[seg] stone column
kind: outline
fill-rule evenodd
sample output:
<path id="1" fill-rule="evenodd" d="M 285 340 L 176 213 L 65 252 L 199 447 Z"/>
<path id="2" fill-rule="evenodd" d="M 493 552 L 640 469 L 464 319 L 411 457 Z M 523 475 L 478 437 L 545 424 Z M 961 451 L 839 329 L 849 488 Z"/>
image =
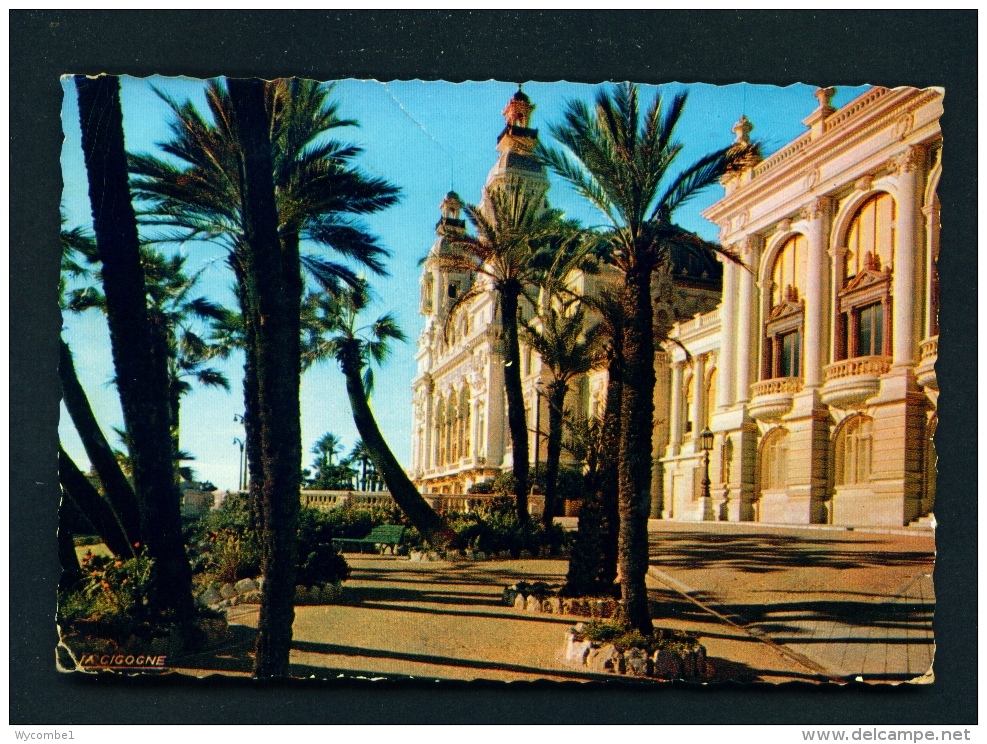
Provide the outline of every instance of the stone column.
<path id="1" fill-rule="evenodd" d="M 894 257 L 892 294 L 893 298 L 893 363 L 895 367 L 909 367 L 915 363 L 914 334 L 915 330 L 917 206 L 920 169 L 924 153 L 921 147 L 909 147 L 902 155 L 898 165 L 900 169 L 898 180 L 899 193 L 896 238 Z"/>
<path id="2" fill-rule="evenodd" d="M 670 456 L 678 454 L 682 439 L 682 410 L 683 394 L 682 387 L 684 367 L 684 362 L 674 362 L 672 369 L 672 376 L 670 410 Z"/>
<path id="3" fill-rule="evenodd" d="M 695 442 L 699 440 L 699 435 L 703 427 L 703 416 L 705 393 L 705 379 L 706 355 L 699 355 L 695 358 L 693 382 L 695 386 L 693 401 L 692 419 L 693 425 L 692 438 Z"/>
<path id="4" fill-rule="evenodd" d="M 937 244 L 937 223 L 938 216 L 934 205 L 922 206 L 922 212 L 925 217 L 926 244 L 924 287 L 922 293 L 925 297 L 925 311 L 923 331 L 924 340 L 936 335 L 934 331 L 936 324 L 935 311 L 932 301 L 932 279 L 934 275 Z"/>
<path id="5" fill-rule="evenodd" d="M 724 274 L 722 299 L 720 316 L 721 330 L 721 351 L 718 370 L 717 400 L 709 403 L 720 409 L 726 409 L 734 403 L 734 373 L 736 362 L 735 356 L 736 340 L 736 319 L 738 272 L 744 270 L 731 261 L 724 259 Z"/>
<path id="6" fill-rule="evenodd" d="M 739 304 L 737 330 L 737 346 L 738 350 L 735 375 L 736 381 L 735 402 L 746 402 L 750 400 L 750 385 L 751 355 L 756 346 L 752 343 L 751 334 L 753 320 L 757 314 L 755 286 L 755 277 L 758 270 L 758 253 L 753 246 L 754 238 L 747 238 L 743 259 L 747 268 L 739 268 Z"/>
<path id="7" fill-rule="evenodd" d="M 808 247 L 805 308 L 804 381 L 805 388 L 816 388 L 821 384 L 823 360 L 824 316 L 824 292 L 826 276 L 826 260 L 829 232 L 829 200 L 824 197 L 813 199 L 809 207 L 810 214 L 808 236 Z"/>

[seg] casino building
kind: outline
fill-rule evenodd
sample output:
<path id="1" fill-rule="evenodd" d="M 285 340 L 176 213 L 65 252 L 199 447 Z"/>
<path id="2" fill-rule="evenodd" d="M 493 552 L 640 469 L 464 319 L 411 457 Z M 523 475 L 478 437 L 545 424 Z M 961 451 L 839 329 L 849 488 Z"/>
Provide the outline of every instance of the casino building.
<path id="1" fill-rule="evenodd" d="M 767 158 L 754 157 L 722 179 L 725 195 L 702 214 L 720 227 L 720 244 L 744 262 L 674 256 L 670 273 L 656 281 L 673 281 L 671 342 L 655 358 L 657 376 L 652 517 L 688 521 L 712 520 L 900 526 L 929 520 L 935 496 L 936 375 L 938 291 L 939 203 L 936 194 L 940 173 L 942 91 L 874 87 L 838 110 L 830 106 L 834 89 L 817 90 L 818 105 L 804 121 L 808 131 Z M 443 274 L 435 260 L 425 260 L 420 308 L 427 321 L 416 352 L 420 370 L 414 381 L 414 435 L 412 477 L 425 492 L 455 494 L 511 466 L 510 438 L 507 432 L 497 309 L 492 292 L 482 292 L 460 316 L 447 344 L 441 331 L 450 300 L 482 278 Z M 506 126 L 496 146 L 500 154 L 484 188 L 496 188 L 508 177 L 524 178 L 548 191 L 546 174 L 530 156 L 539 134 L 528 126 L 533 107 L 520 90 L 505 109 Z M 588 416 L 602 410 L 606 372 L 594 372 L 577 384 L 567 406 Z M 465 229 L 460 198 L 451 192 L 443 201 L 430 258 L 440 255 L 452 234 Z M 536 353 L 522 350 L 523 377 L 532 431 L 542 371 Z M 739 145 L 748 142 L 753 124 L 744 117 L 734 128 Z M 608 277 L 584 277 L 586 292 Z M 711 450 L 703 451 L 704 430 L 713 433 Z M 702 486 L 708 456 L 710 487 Z"/>

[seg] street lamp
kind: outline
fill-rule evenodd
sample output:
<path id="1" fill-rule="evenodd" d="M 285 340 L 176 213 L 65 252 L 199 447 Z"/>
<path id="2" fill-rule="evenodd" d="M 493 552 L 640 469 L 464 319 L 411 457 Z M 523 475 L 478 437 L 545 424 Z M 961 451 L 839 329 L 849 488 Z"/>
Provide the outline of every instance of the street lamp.
<path id="1" fill-rule="evenodd" d="M 234 443 L 239 445 L 240 455 L 238 474 L 238 491 L 244 491 L 244 479 L 245 442 L 236 436 L 233 441 Z"/>
<path id="2" fill-rule="evenodd" d="M 710 485 L 709 468 L 710 452 L 713 448 L 714 436 L 713 432 L 708 428 L 704 428 L 700 434 L 700 446 L 704 454 L 704 476 L 702 482 L 703 496 L 706 504 L 711 496 Z"/>

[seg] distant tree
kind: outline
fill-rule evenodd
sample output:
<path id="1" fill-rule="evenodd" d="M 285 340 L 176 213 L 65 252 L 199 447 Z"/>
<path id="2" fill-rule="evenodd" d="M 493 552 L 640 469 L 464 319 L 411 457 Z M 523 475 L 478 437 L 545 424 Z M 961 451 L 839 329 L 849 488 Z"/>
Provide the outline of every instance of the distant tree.
<path id="1" fill-rule="evenodd" d="M 558 470 L 562 450 L 564 405 L 572 381 L 577 377 L 587 373 L 600 363 L 601 336 L 598 325 L 587 325 L 585 311 L 578 300 L 566 300 L 549 293 L 544 310 L 537 315 L 538 323 L 526 322 L 522 324 L 521 337 L 539 356 L 543 365 L 550 371 L 552 378 L 547 384 L 547 396 L 549 412 L 549 428 L 547 445 L 545 498 L 542 522 L 547 529 L 554 520 Z"/>
<path id="2" fill-rule="evenodd" d="M 518 519 L 523 523 L 528 520 L 529 460 L 528 431 L 522 385 L 519 334 L 520 311 L 525 298 L 534 306 L 540 280 L 568 239 L 578 234 L 575 223 L 564 220 L 560 211 L 545 208 L 544 190 L 533 187 L 520 179 L 511 179 L 496 187 L 485 190 L 484 206 L 466 205 L 466 214 L 476 233 L 451 239 L 451 250 L 436 259 L 444 270 L 468 273 L 483 278 L 457 297 L 448 314 L 448 323 L 452 322 L 457 312 L 489 286 L 497 294 L 502 325 L 503 353 L 508 422 L 511 439 Z"/>

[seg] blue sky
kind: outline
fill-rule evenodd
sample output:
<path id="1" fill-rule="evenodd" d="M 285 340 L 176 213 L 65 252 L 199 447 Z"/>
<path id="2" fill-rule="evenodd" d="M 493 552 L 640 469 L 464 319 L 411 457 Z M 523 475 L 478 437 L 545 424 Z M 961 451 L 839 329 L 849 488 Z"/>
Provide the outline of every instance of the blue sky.
<path id="1" fill-rule="evenodd" d="M 376 313 L 394 311 L 410 342 L 397 345 L 385 368 L 378 372 L 373 406 L 382 429 L 396 455 L 406 466 L 411 460 L 411 381 L 415 373 L 414 342 L 424 323 L 418 314 L 418 261 L 432 245 L 440 200 L 453 187 L 468 203 L 477 203 L 487 174 L 496 160 L 495 141 L 504 124 L 501 113 L 517 85 L 492 81 L 463 83 L 408 81 L 390 82 L 343 80 L 333 90 L 342 117 L 356 119 L 360 126 L 339 131 L 339 136 L 365 148 L 357 162 L 365 172 L 385 178 L 402 189 L 401 203 L 367 220 L 369 227 L 391 252 L 388 278 L 375 279 Z M 660 87 L 664 97 L 686 88 L 690 97 L 676 134 L 685 146 L 676 164 L 684 167 L 702 155 L 732 142 L 731 128 L 743 113 L 756 125 L 752 137 L 761 141 L 766 156 L 805 131 L 801 121 L 818 105 L 811 86 L 799 84 L 783 88 L 742 84 L 726 86 L 668 84 Z M 239 450 L 233 440 L 244 435 L 233 415 L 242 412 L 242 356 L 218 363 L 231 381 L 232 391 L 197 388 L 183 400 L 181 447 L 195 456 L 196 474 L 222 488 L 236 487 Z M 93 311 L 80 315 L 64 314 L 63 336 L 74 351 L 78 373 L 104 431 L 113 440 L 112 427 L 122 427 L 122 416 L 115 388 L 107 327 L 103 317 Z M 156 144 L 167 138 L 170 111 L 151 88 L 159 88 L 178 100 L 190 99 L 204 111 L 203 81 L 190 78 L 122 78 L 125 143 L 129 152 L 161 154 Z M 326 363 L 304 374 L 301 395 L 304 464 L 310 464 L 312 444 L 328 430 L 340 435 L 348 451 L 357 437 L 340 374 L 334 364 Z M 63 209 L 70 227 L 92 227 L 74 81 L 63 80 Z M 568 99 L 593 100 L 597 87 L 585 84 L 530 82 L 523 87 L 536 107 L 531 124 L 550 142 L 549 126 L 559 121 Z M 198 293 L 232 306 L 231 277 L 223 262 L 223 249 L 201 241 L 183 246 L 189 270 L 204 269 Z M 675 215 L 677 223 L 712 240 L 718 230 L 699 213 L 723 194 L 717 185 L 682 207 Z M 588 225 L 600 224 L 600 216 L 554 177 L 549 201 Z M 84 470 L 89 462 L 63 405 L 59 432 L 66 450 Z M 832 105 L 840 107 L 863 92 L 866 87 L 838 88 Z M 650 101 L 656 88 L 642 85 L 642 100 Z"/>

